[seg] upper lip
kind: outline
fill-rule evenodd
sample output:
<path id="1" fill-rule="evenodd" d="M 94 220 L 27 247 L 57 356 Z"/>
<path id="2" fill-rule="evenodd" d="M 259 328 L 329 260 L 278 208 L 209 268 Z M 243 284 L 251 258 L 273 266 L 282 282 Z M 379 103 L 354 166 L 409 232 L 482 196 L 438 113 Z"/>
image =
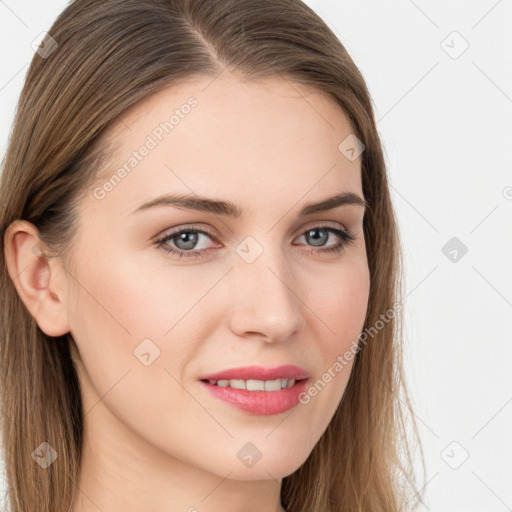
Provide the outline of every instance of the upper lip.
<path id="1" fill-rule="evenodd" d="M 283 366 L 271 367 L 252 366 L 228 369 L 212 374 L 207 375 L 200 377 L 200 380 L 214 380 L 212 381 L 239 379 L 242 380 L 260 380 L 264 381 L 271 380 L 276 380 L 280 378 L 294 379 L 297 380 L 304 379 L 308 377 L 307 371 L 299 367 L 292 365 L 281 365 Z"/>

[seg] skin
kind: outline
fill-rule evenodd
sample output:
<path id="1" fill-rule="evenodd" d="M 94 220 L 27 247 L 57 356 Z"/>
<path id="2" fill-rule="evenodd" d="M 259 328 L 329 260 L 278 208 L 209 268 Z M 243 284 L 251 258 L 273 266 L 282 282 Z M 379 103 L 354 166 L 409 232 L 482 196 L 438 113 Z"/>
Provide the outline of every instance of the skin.
<path id="1" fill-rule="evenodd" d="M 360 158 L 350 162 L 337 147 L 353 130 L 345 114 L 329 97 L 314 89 L 278 77 L 252 82 L 226 71 L 217 78 L 202 77 L 168 88 L 142 101 L 109 128 L 106 136 L 118 145 L 96 186 L 103 184 L 171 113 L 193 95 L 199 104 L 101 200 L 89 189 L 82 198 L 76 244 L 67 258 L 38 257 L 34 247 L 41 247 L 35 226 L 18 220 L 6 231 L 6 257 L 10 274 L 25 305 L 46 334 L 57 337 L 70 331 L 77 345 L 72 345 L 84 401 L 85 443 L 79 497 L 75 512 L 187 511 L 222 512 L 280 511 L 280 481 L 302 465 L 327 427 L 343 395 L 354 362 L 350 362 L 309 402 L 277 415 L 261 416 L 243 412 L 209 395 L 197 381 L 205 374 L 239 366 L 294 364 L 307 370 L 313 383 L 344 353 L 362 330 L 367 309 L 370 280 L 363 231 L 364 207 L 349 204 L 301 219 L 297 214 L 304 204 L 329 197 L 342 190 L 362 196 Z M 239 219 L 167 206 L 131 214 L 139 205 L 167 191 L 230 200 L 244 211 Z M 214 236 L 202 235 L 192 250 L 203 250 L 202 256 L 182 258 L 168 254 L 153 242 L 173 229 L 191 224 L 194 229 L 210 228 Z M 356 238 L 339 253 L 322 253 L 305 231 L 326 224 L 349 230 Z M 264 250 L 250 265 L 234 251 L 246 237 L 253 237 Z M 147 337 L 160 349 L 160 355 L 146 367 L 133 353 Z M 263 457 L 250 468 L 241 463 L 236 453 L 249 441 L 257 447 Z M 333 246 L 342 240 L 331 231 L 323 246 Z M 184 250 L 177 237 L 166 245 Z"/>

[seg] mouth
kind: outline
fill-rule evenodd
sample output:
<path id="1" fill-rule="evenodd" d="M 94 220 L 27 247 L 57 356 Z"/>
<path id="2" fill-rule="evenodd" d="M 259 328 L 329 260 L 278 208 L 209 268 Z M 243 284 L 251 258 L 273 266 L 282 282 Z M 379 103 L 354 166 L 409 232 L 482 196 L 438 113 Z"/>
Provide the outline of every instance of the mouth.
<path id="1" fill-rule="evenodd" d="M 307 379 L 282 378 L 271 380 L 262 380 L 250 379 L 246 380 L 242 379 L 223 379 L 219 380 L 205 379 L 201 379 L 201 382 L 207 383 L 211 385 L 223 388 L 228 388 L 251 391 L 278 391 L 291 388 L 297 383 Z"/>
<path id="2" fill-rule="evenodd" d="M 300 395 L 305 391 L 309 377 L 308 373 L 303 369 L 292 365 L 287 365 L 271 368 L 267 368 L 256 366 L 232 369 L 201 377 L 199 381 L 206 391 L 215 398 L 225 402 L 245 412 L 260 415 L 269 415 L 281 413 L 296 406 L 299 402 Z"/>

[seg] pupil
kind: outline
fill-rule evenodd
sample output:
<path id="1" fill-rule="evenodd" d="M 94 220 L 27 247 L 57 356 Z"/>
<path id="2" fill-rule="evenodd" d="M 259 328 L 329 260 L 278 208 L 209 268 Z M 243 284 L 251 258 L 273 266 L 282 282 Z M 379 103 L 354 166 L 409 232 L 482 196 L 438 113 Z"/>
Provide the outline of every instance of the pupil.
<path id="1" fill-rule="evenodd" d="M 325 235 L 322 237 L 321 235 L 320 237 L 313 235 L 311 238 L 313 245 L 319 246 L 323 245 L 321 239 L 324 238 L 325 240 L 327 233 L 325 230 L 319 229 L 313 229 L 308 231 L 308 236 L 309 238 L 312 232 L 313 233 L 322 233 Z M 319 238 L 320 240 L 320 244 L 318 242 Z M 323 240 L 324 243 L 326 241 L 324 240 Z"/>
<path id="2" fill-rule="evenodd" d="M 198 234 L 189 232 L 185 232 L 178 235 L 178 242 L 184 242 L 185 246 L 180 247 L 180 243 L 176 243 L 177 247 L 184 250 L 193 248 L 197 242 Z"/>

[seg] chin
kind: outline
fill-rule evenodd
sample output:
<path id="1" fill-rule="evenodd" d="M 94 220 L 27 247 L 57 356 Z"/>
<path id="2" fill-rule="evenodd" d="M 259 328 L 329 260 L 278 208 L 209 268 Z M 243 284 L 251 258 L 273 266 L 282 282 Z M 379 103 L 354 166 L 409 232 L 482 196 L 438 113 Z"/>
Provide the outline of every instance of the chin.
<path id="1" fill-rule="evenodd" d="M 267 453 L 263 452 L 260 459 L 254 462 L 248 461 L 245 463 L 237 459 L 236 467 L 231 469 L 230 479 L 247 481 L 250 480 L 267 480 L 271 478 L 279 480 L 292 474 L 303 464 L 309 455 L 310 451 L 303 454 L 296 449 L 283 450 L 273 449 L 267 449 Z"/>
<path id="2" fill-rule="evenodd" d="M 295 465 L 283 463 L 282 461 L 275 461 L 275 465 L 271 460 L 264 463 L 260 460 L 253 468 L 237 468 L 232 471 L 229 476 L 229 479 L 243 481 L 256 481 L 273 479 L 280 480 L 294 473 L 302 464 Z"/>

